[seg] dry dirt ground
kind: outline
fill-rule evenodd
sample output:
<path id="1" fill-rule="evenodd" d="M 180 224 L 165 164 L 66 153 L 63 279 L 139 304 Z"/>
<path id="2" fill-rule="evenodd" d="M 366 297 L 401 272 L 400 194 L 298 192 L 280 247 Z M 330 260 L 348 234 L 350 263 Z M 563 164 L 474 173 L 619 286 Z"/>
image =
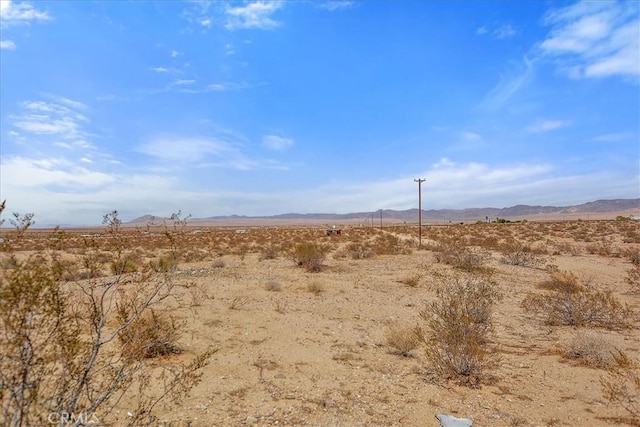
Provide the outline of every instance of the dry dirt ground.
<path id="1" fill-rule="evenodd" d="M 180 343 L 186 353 L 174 357 L 186 359 L 210 347 L 219 349 L 203 372 L 203 379 L 180 406 L 161 408 L 160 425 L 222 426 L 241 425 L 384 426 L 438 426 L 437 412 L 473 419 L 474 426 L 602 426 L 616 424 L 629 414 L 603 397 L 600 381 L 607 371 L 563 358 L 560 350 L 586 334 L 603 339 L 606 353 L 619 348 L 636 360 L 640 357 L 640 324 L 636 316 L 631 329 L 613 330 L 546 325 L 523 310 L 522 301 L 529 292 L 545 292 L 535 287 L 549 278 L 548 265 L 571 271 L 598 288 L 613 290 L 614 296 L 640 313 L 640 298 L 624 280 L 633 263 L 624 254 L 640 248 L 640 223 L 619 224 L 615 220 L 514 224 L 477 224 L 425 229 L 422 248 L 418 248 L 415 228 L 389 227 L 382 230 L 347 226 L 340 235 L 327 236 L 323 227 L 288 228 L 252 227 L 240 231 L 211 227 L 189 229 L 185 249 L 207 254 L 201 260 L 181 263 L 173 278 L 188 285 L 181 296 L 182 306 L 171 313 L 186 324 Z M 402 356 L 387 344 L 387 336 L 393 325 L 425 325 L 419 314 L 435 296 L 435 273 L 454 273 L 454 267 L 437 261 L 436 242 L 448 236 L 457 236 L 468 244 L 487 248 L 491 257 L 485 262 L 504 297 L 495 308 L 492 358 L 498 365 L 488 372 L 490 379 L 474 389 L 434 377 L 421 346 Z M 265 257 L 265 249 L 295 238 L 299 234 L 330 249 L 319 272 L 309 272 L 294 264 L 283 249 Z M 539 256 L 540 264 L 530 267 L 504 264 L 497 245 L 509 236 L 516 236 Z M 370 245 L 390 235 L 398 251 L 359 259 L 346 249 L 352 241 Z M 212 244 L 218 235 L 226 236 L 223 244 Z M 125 401 L 119 410 L 128 411 Z"/>

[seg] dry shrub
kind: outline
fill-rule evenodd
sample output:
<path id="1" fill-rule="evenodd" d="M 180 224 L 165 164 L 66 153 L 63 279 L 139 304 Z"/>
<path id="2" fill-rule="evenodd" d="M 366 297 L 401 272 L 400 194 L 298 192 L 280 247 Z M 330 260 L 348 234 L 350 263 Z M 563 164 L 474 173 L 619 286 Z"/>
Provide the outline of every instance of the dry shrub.
<path id="1" fill-rule="evenodd" d="M 466 246 L 460 241 L 456 239 L 444 240 L 440 242 L 433 247 L 436 261 L 451 265 L 455 268 L 468 272 L 480 271 L 484 269 L 487 262 L 490 258 L 490 253 L 483 249 Z"/>
<path id="2" fill-rule="evenodd" d="M 280 283 L 276 281 L 272 280 L 271 280 L 265 283 L 265 289 L 268 291 L 278 292 L 281 291 L 282 287 Z"/>
<path id="3" fill-rule="evenodd" d="M 289 258 L 298 266 L 304 267 L 309 272 L 318 272 L 322 270 L 324 261 L 326 254 L 326 250 L 319 245 L 312 243 L 299 243 L 293 247 L 289 254 Z"/>
<path id="4" fill-rule="evenodd" d="M 501 251 L 502 257 L 501 262 L 505 264 L 520 266 L 534 268 L 539 268 L 544 265 L 545 261 L 542 257 L 533 251 L 527 246 L 515 240 L 511 240 L 503 245 Z"/>
<path id="5" fill-rule="evenodd" d="M 600 378 L 600 382 L 606 399 L 613 403 L 621 405 L 630 415 L 634 425 L 640 425 L 640 362 L 631 358 L 624 352 L 619 350 L 612 354 L 613 360 L 612 366 L 608 370 L 607 375 Z"/>
<path id="6" fill-rule="evenodd" d="M 214 260 L 211 264 L 211 268 L 223 268 L 225 267 L 225 263 L 224 260 L 219 258 L 219 259 Z"/>
<path id="7" fill-rule="evenodd" d="M 139 267 L 136 263 L 129 259 L 123 260 L 116 260 L 111 263 L 111 270 L 112 274 L 116 275 L 133 273 L 138 271 Z"/>
<path id="8" fill-rule="evenodd" d="M 613 359 L 612 354 L 613 347 L 612 343 L 603 336 L 592 331 L 584 333 L 580 333 L 575 336 L 562 351 L 562 356 L 575 361 L 580 365 L 595 368 L 607 369 L 612 366 Z"/>
<path id="9" fill-rule="evenodd" d="M 85 268 L 86 277 L 64 282 L 65 266 L 56 255 L 67 251 L 63 246 L 48 254 L 21 255 L 12 270 L 0 269 L 0 418 L 1 425 L 47 425 L 47 413 L 85 414 L 88 418 L 97 413 L 103 425 L 149 425 L 155 417 L 153 411 L 162 400 L 177 405 L 200 380 L 201 370 L 208 362 L 214 351 L 207 351 L 192 358 L 190 362 L 168 359 L 152 364 L 146 362 L 144 358 L 176 352 L 180 326 L 171 318 L 151 310 L 175 295 L 176 287 L 170 274 L 157 273 L 147 267 L 139 273 L 121 274 L 102 280 L 97 272 L 134 252 L 128 245 L 131 239 L 120 228 L 121 223 L 115 211 L 104 217 L 106 239 L 84 239 L 75 268 Z M 129 416 L 117 409 L 120 402 L 125 402 L 135 394 L 135 402 Z M 7 245 L 0 257 L 12 256 L 17 249 Z M 109 252 L 101 251 L 101 245 L 111 247 Z M 0 212 L 5 208 L 2 202 Z"/>
<path id="10" fill-rule="evenodd" d="M 379 255 L 388 255 L 411 254 L 411 248 L 398 237 L 389 233 L 384 233 L 374 237 L 371 247 L 372 252 Z"/>
<path id="11" fill-rule="evenodd" d="M 374 252 L 368 244 L 352 242 L 345 247 L 346 252 L 350 258 L 355 260 L 362 259 L 372 258 L 376 256 L 376 252 Z"/>
<path id="12" fill-rule="evenodd" d="M 118 321 L 122 323 L 131 322 L 130 327 L 121 331 L 118 335 L 122 348 L 122 354 L 125 360 L 130 361 L 151 358 L 173 354 L 180 354 L 182 351 L 177 344 L 180 334 L 179 330 L 182 325 L 176 322 L 174 318 L 150 309 L 141 316 L 132 315 L 123 305 L 118 308 Z"/>
<path id="13" fill-rule="evenodd" d="M 167 273 L 175 271 L 177 267 L 177 260 L 170 254 L 160 256 L 159 258 L 150 261 L 149 265 L 155 272 L 160 273 Z"/>
<path id="14" fill-rule="evenodd" d="M 600 290 L 583 284 L 574 273 L 566 271 L 551 272 L 551 280 L 539 285 L 550 292 L 543 294 L 529 293 L 522 302 L 522 307 L 528 312 L 541 319 L 548 325 L 559 326 L 600 327 L 613 330 L 618 329 L 631 328 L 635 315 L 632 309 L 615 298 L 610 290 Z"/>
<path id="15" fill-rule="evenodd" d="M 582 282 L 574 272 L 562 270 L 550 271 L 550 279 L 538 285 L 539 288 L 554 291 L 572 293 L 580 291 L 584 286 Z"/>
<path id="16" fill-rule="evenodd" d="M 395 323 L 388 327 L 385 336 L 387 345 L 393 348 L 395 353 L 409 358 L 411 351 L 417 348 L 424 339 L 423 337 L 422 330 L 418 327 L 411 327 L 402 325 Z"/>
<path id="17" fill-rule="evenodd" d="M 628 259 L 632 264 L 636 265 L 640 265 L 640 248 L 634 247 L 630 247 L 622 251 L 622 255 Z"/>
<path id="18" fill-rule="evenodd" d="M 436 373 L 447 379 L 455 379 L 469 386 L 478 386 L 485 370 L 494 366 L 497 359 L 490 350 L 490 340 L 492 332 L 492 315 L 495 303 L 502 298 L 496 284 L 487 277 L 471 275 L 442 276 L 436 299 L 420 312 L 420 317 L 426 321 L 428 331 L 425 337 L 427 359 Z"/>
<path id="19" fill-rule="evenodd" d="M 631 287 L 631 291 L 634 293 L 640 293 L 640 264 L 634 264 L 634 266 L 627 270 L 627 275 L 625 279 L 626 283 L 628 283 Z"/>

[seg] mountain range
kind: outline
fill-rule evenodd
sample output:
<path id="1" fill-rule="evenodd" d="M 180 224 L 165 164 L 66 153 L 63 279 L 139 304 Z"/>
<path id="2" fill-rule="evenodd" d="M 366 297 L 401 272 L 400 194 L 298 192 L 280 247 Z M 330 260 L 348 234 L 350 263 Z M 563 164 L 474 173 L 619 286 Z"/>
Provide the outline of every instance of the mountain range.
<path id="1" fill-rule="evenodd" d="M 548 215 L 568 216 L 625 212 L 636 214 L 640 214 L 640 198 L 628 199 L 598 200 L 577 205 L 567 206 L 542 206 L 520 205 L 502 208 L 494 208 L 490 207 L 480 208 L 423 210 L 423 221 L 471 221 L 499 218 L 514 219 Z M 279 220 L 284 222 L 289 221 L 344 221 L 378 219 L 381 215 L 387 221 L 415 221 L 418 216 L 418 209 L 398 210 L 385 209 L 374 211 L 339 214 L 325 213 L 310 213 L 306 214 L 290 213 L 268 216 L 243 216 L 239 215 L 217 216 L 202 218 L 191 218 L 189 222 L 225 221 L 231 220 L 235 222 L 243 220 Z M 145 215 L 128 222 L 132 223 L 147 223 L 161 221 L 169 218 L 150 215 Z"/>

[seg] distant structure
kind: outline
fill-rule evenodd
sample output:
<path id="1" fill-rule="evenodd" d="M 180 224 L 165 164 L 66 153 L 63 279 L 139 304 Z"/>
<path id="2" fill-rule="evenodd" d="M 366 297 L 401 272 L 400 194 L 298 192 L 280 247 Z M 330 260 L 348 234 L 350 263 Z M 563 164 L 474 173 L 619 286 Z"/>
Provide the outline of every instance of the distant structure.
<path id="1" fill-rule="evenodd" d="M 633 220 L 640 221 L 640 215 L 629 215 L 629 219 Z"/>

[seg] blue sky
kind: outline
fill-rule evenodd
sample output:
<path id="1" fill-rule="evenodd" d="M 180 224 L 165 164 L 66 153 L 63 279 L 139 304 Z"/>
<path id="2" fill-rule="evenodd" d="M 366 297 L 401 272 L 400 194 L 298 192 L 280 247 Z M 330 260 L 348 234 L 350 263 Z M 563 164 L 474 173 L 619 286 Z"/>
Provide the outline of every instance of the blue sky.
<path id="1" fill-rule="evenodd" d="M 116 208 L 126 221 L 143 214 L 167 215 L 180 209 L 197 217 L 224 215 L 269 215 L 283 213 L 337 213 L 412 208 L 417 206 L 417 178 L 423 178 L 423 208 L 505 207 L 519 204 L 570 205 L 602 198 L 640 198 L 640 2 L 374 1 L 213 1 L 0 1 L 0 199 L 7 199 L 8 211 L 35 212 L 38 224 L 99 224 L 104 214 Z"/>

